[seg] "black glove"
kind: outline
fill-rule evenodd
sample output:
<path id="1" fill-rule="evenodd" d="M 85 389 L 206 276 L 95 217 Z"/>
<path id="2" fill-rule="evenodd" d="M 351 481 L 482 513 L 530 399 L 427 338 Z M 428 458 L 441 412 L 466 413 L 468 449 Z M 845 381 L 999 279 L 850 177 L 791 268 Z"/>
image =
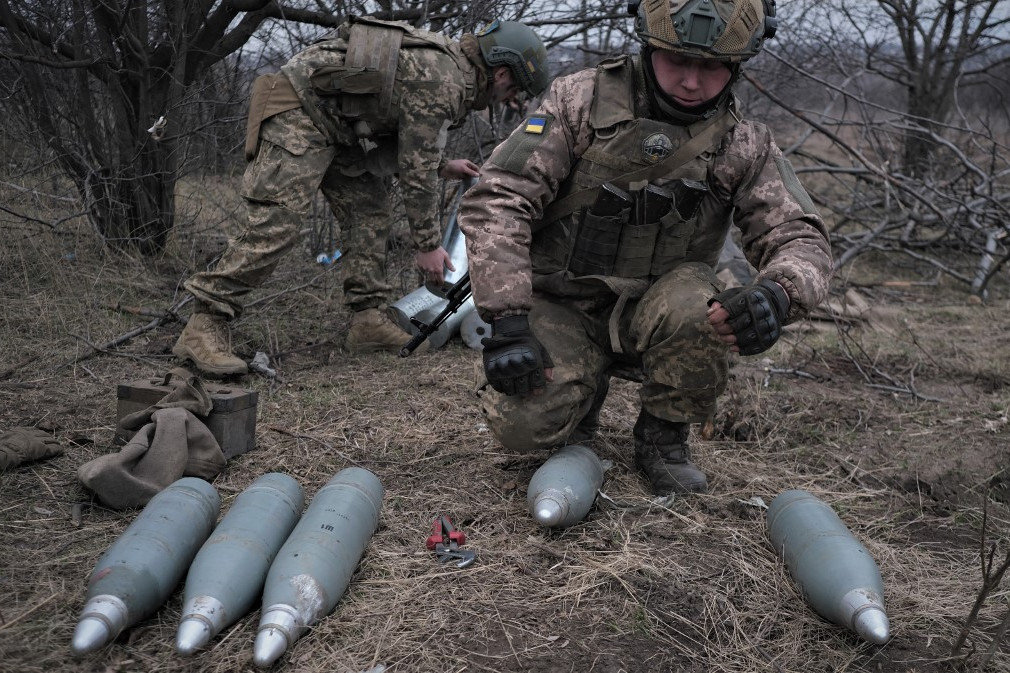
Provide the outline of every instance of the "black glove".
<path id="1" fill-rule="evenodd" d="M 789 298 L 783 288 L 776 282 L 763 278 L 754 285 L 730 289 L 718 294 L 708 301 L 709 305 L 717 301 L 725 308 L 729 315 L 727 322 L 731 327 L 736 338 L 740 354 L 745 355 L 758 354 L 768 349 L 779 339 L 789 306 Z"/>
<path id="2" fill-rule="evenodd" d="M 516 395 L 527 396 L 533 389 L 545 387 L 545 368 L 553 367 L 553 363 L 547 351 L 532 333 L 526 315 L 516 315 L 495 319 L 492 324 L 492 336 L 482 339 L 484 367 L 489 384 L 497 391 L 507 395 Z"/>

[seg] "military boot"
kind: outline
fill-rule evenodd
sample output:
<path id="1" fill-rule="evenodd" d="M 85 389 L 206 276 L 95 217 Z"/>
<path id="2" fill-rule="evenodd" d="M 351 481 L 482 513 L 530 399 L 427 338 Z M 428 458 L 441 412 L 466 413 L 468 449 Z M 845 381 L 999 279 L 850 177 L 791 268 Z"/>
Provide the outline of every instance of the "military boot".
<path id="1" fill-rule="evenodd" d="M 370 308 L 353 313 L 350 328 L 345 340 L 345 349 L 352 354 L 361 354 L 382 351 L 397 353 L 410 340 L 411 335 L 403 330 L 380 308 Z M 413 352 L 421 352 L 425 344 Z"/>
<path id="2" fill-rule="evenodd" d="M 204 312 L 193 312 L 172 351 L 178 358 L 191 360 L 197 369 L 207 374 L 218 376 L 247 373 L 248 369 L 247 363 L 231 352 L 227 320 L 222 316 Z"/>
<path id="3" fill-rule="evenodd" d="M 635 465 L 644 472 L 650 481 L 654 494 L 663 496 L 673 494 L 707 491 L 707 477 L 690 461 L 691 455 L 688 443 L 690 427 L 688 423 L 667 421 L 653 416 L 643 409 L 640 413 L 633 430 L 635 445 Z"/>

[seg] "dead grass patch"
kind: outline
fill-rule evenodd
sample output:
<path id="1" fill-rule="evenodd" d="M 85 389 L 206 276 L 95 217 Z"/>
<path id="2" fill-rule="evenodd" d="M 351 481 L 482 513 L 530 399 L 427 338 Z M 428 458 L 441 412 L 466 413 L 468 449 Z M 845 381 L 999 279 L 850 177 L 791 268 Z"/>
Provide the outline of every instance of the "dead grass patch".
<path id="1" fill-rule="evenodd" d="M 710 474 L 712 493 L 663 505 L 653 502 L 632 461 L 631 427 L 637 412 L 636 385 L 615 380 L 595 447 L 615 464 L 606 476 L 603 498 L 583 523 L 564 532 L 544 532 L 526 514 L 525 485 L 543 457 L 506 453 L 490 437 L 471 396 L 474 353 L 455 341 L 440 351 L 403 360 L 389 356 L 350 358 L 338 349 L 347 328 L 337 273 L 322 271 L 307 248 L 287 259 L 234 329 L 241 354 L 273 353 L 282 381 L 249 376 L 241 384 L 260 391 L 256 450 L 234 459 L 216 482 L 226 509 L 237 493 L 266 471 L 288 471 L 312 496 L 338 469 L 356 464 L 376 472 L 386 489 L 381 525 L 338 608 L 291 649 L 278 667 L 293 671 L 369 671 L 382 664 L 392 671 L 890 671 L 908 673 L 956 670 L 946 658 L 979 587 L 979 530 L 985 486 L 1005 473 L 1010 434 L 1005 284 L 985 306 L 966 306 L 963 297 L 909 289 L 898 295 L 875 291 L 874 302 L 893 317 L 890 329 L 790 330 L 790 338 L 761 358 L 739 359 L 711 441 L 695 440 L 697 462 Z M 135 515 L 97 507 L 75 477 L 78 465 L 112 449 L 116 383 L 164 372 L 179 325 L 171 322 L 110 352 L 87 357 L 99 345 L 150 320 L 122 310 L 126 305 L 161 310 L 173 305 L 181 278 L 207 261 L 221 241 L 211 227 L 178 235 L 170 255 L 155 261 L 110 256 L 82 229 L 70 236 L 6 227 L 1 235 L 0 428 L 33 424 L 53 430 L 68 451 L 61 457 L 0 475 L 0 669 L 27 673 L 169 671 L 227 672 L 252 670 L 251 650 L 259 613 L 251 613 L 190 660 L 174 655 L 174 638 L 181 607 L 178 591 L 160 611 L 99 652 L 76 661 L 69 654 L 70 639 L 93 564 Z M 884 579 L 894 638 L 884 647 L 869 646 L 810 612 L 765 538 L 763 502 L 786 488 L 807 488 L 831 503 L 877 559 Z M 466 531 L 480 560 L 465 571 L 441 567 L 423 547 L 432 519 L 444 512 Z M 984 607 L 969 644 L 983 651 L 1003 616 L 1005 588 Z M 1004 501 L 990 502 L 990 539 L 1005 550 L 1009 515 Z M 864 373 L 874 367 L 940 402 L 880 388 Z M 1010 656 L 998 654 L 987 670 L 1010 671 Z M 76 261 L 64 259 L 70 244 Z"/>

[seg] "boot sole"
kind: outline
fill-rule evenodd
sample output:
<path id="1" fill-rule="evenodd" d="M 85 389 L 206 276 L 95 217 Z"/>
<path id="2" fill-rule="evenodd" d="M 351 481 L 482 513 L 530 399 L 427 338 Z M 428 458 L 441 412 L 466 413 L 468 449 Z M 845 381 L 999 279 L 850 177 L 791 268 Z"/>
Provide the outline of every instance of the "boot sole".
<path id="1" fill-rule="evenodd" d="M 248 366 L 244 364 L 240 367 L 237 365 L 233 367 L 224 367 L 208 365 L 197 359 L 189 348 L 178 345 L 172 349 L 172 353 L 178 358 L 192 362 L 197 369 L 207 374 L 217 376 L 224 376 L 248 373 Z"/>

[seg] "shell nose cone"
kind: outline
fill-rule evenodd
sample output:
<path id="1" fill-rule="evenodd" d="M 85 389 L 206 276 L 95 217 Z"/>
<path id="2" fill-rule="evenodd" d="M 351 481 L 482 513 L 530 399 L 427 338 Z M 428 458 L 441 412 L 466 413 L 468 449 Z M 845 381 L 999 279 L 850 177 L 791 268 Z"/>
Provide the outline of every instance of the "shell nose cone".
<path id="1" fill-rule="evenodd" d="M 287 649 L 288 643 L 287 637 L 279 629 L 273 628 L 266 628 L 257 634 L 254 645 L 254 653 L 253 660 L 254 664 L 260 667 L 267 667 L 271 665 L 281 657 Z"/>
<path id="2" fill-rule="evenodd" d="M 79 655 L 94 651 L 102 647 L 111 639 L 111 635 L 105 622 L 99 619 L 85 617 L 76 625 L 72 639 L 71 648 L 73 653 Z"/>
<path id="3" fill-rule="evenodd" d="M 196 619 L 185 619 L 180 623 L 177 635 L 177 641 L 176 646 L 177 652 L 181 655 L 187 656 L 192 654 L 198 649 L 209 642 L 211 635 L 207 626 L 203 621 Z"/>
<path id="4" fill-rule="evenodd" d="M 534 513 L 534 517 L 538 524 L 547 527 L 551 527 L 556 525 L 561 521 L 563 514 L 563 509 L 559 503 L 555 500 L 550 498 L 543 498 L 535 502 Z"/>
<path id="5" fill-rule="evenodd" d="M 890 639 L 889 621 L 884 611 L 878 608 L 863 610 L 856 618 L 854 626 L 857 634 L 865 640 L 874 644 L 883 645 Z"/>

